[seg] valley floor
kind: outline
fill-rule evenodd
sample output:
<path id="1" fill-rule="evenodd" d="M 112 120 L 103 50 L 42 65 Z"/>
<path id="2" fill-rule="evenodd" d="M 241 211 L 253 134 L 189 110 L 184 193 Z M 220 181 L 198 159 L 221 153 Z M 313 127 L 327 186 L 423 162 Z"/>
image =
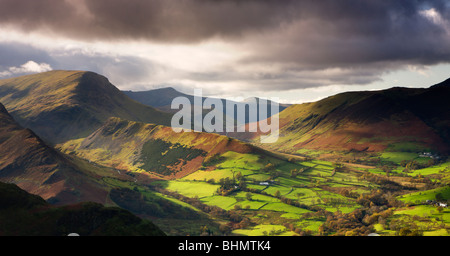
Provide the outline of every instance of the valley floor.
<path id="1" fill-rule="evenodd" d="M 370 156 L 358 161 L 327 161 L 307 156 L 289 155 L 267 155 L 243 154 L 230 151 L 222 155 L 221 161 L 212 168 L 208 166 L 180 179 L 166 180 L 154 180 L 150 182 L 123 182 L 120 186 L 136 192 L 147 202 L 154 202 L 156 197 L 160 208 L 165 209 L 167 201 L 185 210 L 183 214 L 179 212 L 161 216 L 133 208 L 129 209 L 149 218 L 169 235 L 215 235 L 276 236 L 315 235 L 325 236 L 334 235 L 352 235 L 363 236 L 375 233 L 382 236 L 419 235 L 450 235 L 450 210 L 446 205 L 450 198 L 450 162 L 438 161 L 432 163 L 426 159 L 417 155 L 396 152 L 384 153 L 378 156 Z"/>

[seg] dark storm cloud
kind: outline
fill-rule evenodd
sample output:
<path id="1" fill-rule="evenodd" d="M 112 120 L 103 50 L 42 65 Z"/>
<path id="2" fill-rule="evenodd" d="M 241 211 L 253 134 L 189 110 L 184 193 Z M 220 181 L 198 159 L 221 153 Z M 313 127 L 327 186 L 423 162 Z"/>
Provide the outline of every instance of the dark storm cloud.
<path id="1" fill-rule="evenodd" d="M 218 35 L 229 37 L 238 36 L 247 31 L 275 26 L 289 18 L 290 14 L 289 6 L 293 1 L 286 1 L 286 6 L 275 1 L 245 0 L 247 1 L 179 0 L 170 1 L 164 0 L 150 0 L 146 1 L 138 0 L 65 0 L 0 0 L 0 23 L 9 24 L 27 31 L 36 30 L 44 28 L 67 36 L 86 39 L 133 39 L 137 38 L 164 41 L 191 42 L 206 39 Z"/>
<path id="2" fill-rule="evenodd" d="M 218 37 L 224 40 L 238 40 L 249 35 L 261 33 L 273 33 L 279 37 L 273 38 L 272 45 L 265 45 L 266 51 L 270 56 L 272 50 L 283 58 L 297 62 L 296 58 L 301 58 L 313 64 L 328 61 L 339 63 L 343 59 L 347 62 L 360 62 L 360 59 L 373 61 L 403 58 L 414 59 L 426 54 L 428 59 L 440 58 L 436 52 L 425 51 L 430 47 L 445 55 L 441 58 L 448 59 L 449 47 L 445 45 L 449 33 L 419 14 L 420 10 L 434 8 L 448 21 L 450 9 L 445 0 L 398 0 L 394 1 L 364 0 L 323 0 L 319 1 L 267 0 L 135 0 L 18 0 L 0 0 L 0 24 L 7 25 L 27 31 L 50 31 L 68 37 L 86 40 L 144 39 L 153 41 L 191 43 Z M 276 40 L 280 41 L 282 49 L 276 44 Z"/>
<path id="3" fill-rule="evenodd" d="M 247 52 L 246 56 L 227 70 L 216 70 L 201 74 L 191 73 L 188 78 L 201 81 L 248 81 L 268 90 L 273 87 L 279 90 L 297 87 L 311 87 L 336 83 L 363 84 L 378 80 L 381 74 L 410 65 L 430 65 L 450 62 L 450 6 L 447 0 L 394 0 L 390 1 L 370 0 L 304 0 L 150 0 L 146 1 L 138 0 L 0 0 L 0 26 L 87 41 L 145 40 L 150 42 L 194 44 L 211 39 L 224 41 L 239 46 Z M 239 65 L 277 65 L 277 69 L 272 72 L 256 72 L 243 73 L 239 71 Z M 326 72 L 330 69 L 339 69 L 333 72 Z"/>
<path id="4" fill-rule="evenodd" d="M 314 20 L 321 21 L 328 26 L 332 26 L 345 36 L 351 35 L 356 32 L 375 37 L 389 35 L 394 25 L 398 22 L 404 23 L 398 25 L 418 25 L 410 23 L 405 23 L 404 19 L 414 19 L 419 9 L 424 8 L 435 8 L 441 12 L 448 13 L 448 7 L 443 0 L 420 1 L 416 0 L 377 1 L 371 0 L 323 0 L 319 1 L 269 0 L 152 0 L 145 1 L 139 0 L 65 0 L 0 0 L 0 23 L 11 24 L 26 30 L 32 30 L 44 27 L 66 35 L 90 38 L 144 38 L 158 40 L 168 40 L 191 41 L 207 39 L 213 36 L 220 35 L 227 37 L 239 36 L 246 32 L 268 29 L 278 29 L 281 24 L 297 20 Z M 405 30 L 414 30 L 414 28 L 401 26 Z"/>

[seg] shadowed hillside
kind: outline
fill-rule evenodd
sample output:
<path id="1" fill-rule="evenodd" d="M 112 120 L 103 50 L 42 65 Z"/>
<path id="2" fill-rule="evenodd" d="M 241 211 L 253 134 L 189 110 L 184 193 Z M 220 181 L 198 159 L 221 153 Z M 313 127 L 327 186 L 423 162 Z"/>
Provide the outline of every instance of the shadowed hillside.
<path id="1" fill-rule="evenodd" d="M 105 171 L 97 167 L 89 166 L 85 166 L 79 162 L 62 154 L 50 147 L 32 132 L 31 130 L 20 127 L 6 111 L 6 109 L 0 103 L 0 180 L 4 182 L 14 183 L 30 193 L 39 195 L 45 199 L 55 203 L 61 202 L 66 203 L 73 203 L 83 201 L 91 201 L 104 203 L 108 193 L 103 185 L 99 184 L 92 174 L 96 171 L 100 173 Z"/>
<path id="2" fill-rule="evenodd" d="M 165 234 L 157 227 L 148 220 L 142 220 L 125 210 L 114 207 L 105 207 L 99 204 L 89 202 L 57 207 L 49 205 L 45 200 L 38 196 L 30 194 L 13 184 L 8 184 L 0 182 L 0 235 L 7 236 L 65 236 L 71 233 L 76 233 L 82 236 L 134 235 L 157 236 L 164 236 Z"/>

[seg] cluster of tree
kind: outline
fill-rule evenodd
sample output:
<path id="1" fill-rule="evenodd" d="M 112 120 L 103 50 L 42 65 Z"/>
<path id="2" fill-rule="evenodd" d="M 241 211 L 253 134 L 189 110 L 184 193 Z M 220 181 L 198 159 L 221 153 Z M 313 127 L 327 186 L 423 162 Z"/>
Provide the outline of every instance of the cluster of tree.
<path id="1" fill-rule="evenodd" d="M 322 235 L 334 235 L 357 236 L 364 236 L 374 231 L 373 225 L 377 223 L 387 227 L 387 221 L 393 214 L 395 207 L 400 207 L 404 205 L 403 202 L 397 200 L 391 193 L 379 190 L 375 190 L 370 193 L 360 195 L 357 199 L 357 203 L 361 205 L 362 207 L 353 211 L 353 212 L 345 214 L 339 211 L 332 213 L 325 211 L 319 211 L 315 213 L 308 213 L 303 215 L 304 218 L 318 217 L 322 214 L 326 217 L 327 221 L 319 227 L 319 233 Z M 394 221 L 393 226 L 388 227 L 392 230 L 398 231 L 398 235 L 421 235 L 411 226 L 402 225 Z M 404 227 L 408 228 L 400 231 Z"/>
<path id="2" fill-rule="evenodd" d="M 293 169 L 290 171 L 290 175 L 293 179 L 294 178 L 298 175 L 304 172 L 304 168 L 300 168 L 302 169 Z"/>
<path id="3" fill-rule="evenodd" d="M 366 236 L 374 231 L 372 226 L 362 222 L 367 213 L 364 209 L 357 209 L 350 213 L 344 214 L 338 211 L 333 214 L 325 211 L 327 219 L 318 229 L 320 235 L 327 235 L 350 236 Z"/>
<path id="4" fill-rule="evenodd" d="M 349 198 L 353 198 L 355 199 L 359 197 L 359 193 L 355 192 L 348 188 L 344 187 L 337 187 L 339 188 L 334 188 L 332 192 L 333 192 L 337 193 L 345 197 Z"/>
<path id="5" fill-rule="evenodd" d="M 387 177 L 371 173 L 370 172 L 366 172 L 366 173 L 359 175 L 358 178 L 359 181 L 364 180 L 374 183 L 380 186 L 381 189 L 387 191 L 411 190 L 415 188 L 413 188 L 404 186 L 398 183 L 388 179 Z"/>
<path id="6" fill-rule="evenodd" d="M 241 229 L 249 227 L 252 223 L 249 218 L 245 217 L 241 217 L 238 211 L 232 211 L 234 210 L 230 211 L 230 215 L 233 217 L 234 215 L 236 219 L 240 217 L 240 221 L 232 221 L 225 223 L 224 223 L 219 226 L 219 230 L 223 235 L 227 235 L 231 234 L 232 231 L 236 229 Z"/>
<path id="7" fill-rule="evenodd" d="M 327 221 L 319 227 L 319 234 L 322 235 L 352 236 L 366 236 L 374 231 L 373 225 L 366 222 L 370 217 L 370 212 L 363 208 L 364 209 L 357 209 L 350 213 L 345 214 L 339 211 L 332 213 L 326 212 Z"/>
<path id="8" fill-rule="evenodd" d="M 339 171 L 340 171 L 344 169 L 344 165 L 342 163 L 336 162 L 334 163 L 333 164 L 334 170 Z"/>
<path id="9" fill-rule="evenodd" d="M 237 189 L 237 184 L 235 179 L 232 179 L 228 177 L 224 178 L 221 178 L 219 181 L 220 186 L 217 190 L 217 194 L 224 196 L 226 196 L 233 192 Z"/>
<path id="10" fill-rule="evenodd" d="M 404 167 L 406 169 L 403 171 L 407 172 L 413 170 L 415 170 L 429 167 L 434 165 L 438 163 L 438 160 L 434 159 L 430 159 L 425 163 L 420 163 L 415 160 L 405 160 L 401 161 L 400 166 Z"/>
<path id="11" fill-rule="evenodd" d="M 240 172 L 237 173 L 237 174 L 232 177 L 234 178 L 225 177 L 227 178 L 221 178 L 218 183 L 221 186 L 217 189 L 216 193 L 223 196 L 226 196 L 236 191 L 241 190 L 245 190 L 247 186 L 247 183 L 244 178 Z"/>
<path id="12" fill-rule="evenodd" d="M 381 190 L 374 190 L 370 193 L 364 194 L 362 194 L 358 197 L 356 202 L 361 205 L 365 207 L 381 206 L 390 207 L 400 207 L 404 205 L 405 204 L 401 201 L 397 200 L 392 194 L 388 192 L 384 192 Z"/>
<path id="13" fill-rule="evenodd" d="M 270 175 L 270 179 L 275 179 L 280 176 L 281 176 L 282 172 L 278 170 L 277 169 L 277 165 L 276 165 L 272 163 L 267 163 L 261 170 L 262 172 L 267 173 Z"/>
<path id="14" fill-rule="evenodd" d="M 311 230 L 304 230 L 297 226 L 296 227 L 294 223 L 285 223 L 284 226 L 289 230 L 296 233 L 300 236 L 311 236 L 313 235 Z"/>
<path id="15" fill-rule="evenodd" d="M 206 161 L 203 162 L 203 166 L 207 167 L 210 166 L 214 166 L 223 162 L 226 158 L 221 155 L 218 153 L 214 155 L 204 160 Z"/>
<path id="16" fill-rule="evenodd" d="M 394 219 L 390 221 L 389 225 L 389 229 L 397 232 L 394 233 L 398 236 L 422 236 L 423 232 L 414 221 L 410 221 L 402 219 Z"/>

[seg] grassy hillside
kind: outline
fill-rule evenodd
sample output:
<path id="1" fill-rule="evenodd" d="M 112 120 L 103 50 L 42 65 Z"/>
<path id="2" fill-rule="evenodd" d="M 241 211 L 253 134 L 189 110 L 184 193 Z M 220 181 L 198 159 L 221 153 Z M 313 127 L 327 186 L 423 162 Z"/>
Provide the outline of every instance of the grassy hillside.
<path id="1" fill-rule="evenodd" d="M 129 98 L 121 92 L 104 77 L 92 72 L 72 71 L 52 71 L 48 72 L 0 80 L 0 100 L 8 109 L 12 116 L 23 126 L 31 129 L 38 135 L 45 140 L 52 143 L 58 143 L 71 139 L 83 137 L 91 133 L 110 117 L 115 116 L 126 119 L 159 124 L 170 124 L 170 114 L 164 113 L 153 108 L 139 103 Z"/>
<path id="2" fill-rule="evenodd" d="M 100 164 L 118 169 L 144 173 L 163 178 L 179 178 L 196 171 L 201 167 L 203 162 L 207 161 L 215 155 L 219 155 L 229 150 L 243 153 L 252 151 L 253 147 L 244 143 L 217 134 L 193 132 L 174 132 L 171 127 L 123 120 L 118 118 L 110 118 L 104 125 L 86 138 L 70 141 L 57 146 L 61 151 L 68 154 L 74 154 L 80 157 Z"/>
<path id="3" fill-rule="evenodd" d="M 347 152 L 351 151 L 358 152 L 406 151 L 418 153 L 424 151 L 448 154 L 450 147 L 449 129 L 450 125 L 450 106 L 447 102 L 450 92 L 450 81 L 447 80 L 438 86 L 434 86 L 427 89 L 394 88 L 380 91 L 352 92 L 343 93 L 315 102 L 296 105 L 292 105 L 280 113 L 280 138 L 276 143 L 264 145 L 272 149 L 295 153 L 305 153 L 305 150 L 319 150 L 331 152 Z"/>
<path id="4" fill-rule="evenodd" d="M 8 184 L 0 182 L 0 236 L 65 236 L 71 233 L 76 233 L 82 236 L 99 236 L 120 235 L 133 236 L 137 235 L 154 236 L 164 236 L 165 234 L 157 227 L 148 220 L 143 220 L 133 215 L 128 211 L 115 207 L 105 207 L 100 204 L 94 203 L 82 203 L 71 205 L 56 207 L 50 205 L 40 197 L 26 192 L 13 184 Z"/>

